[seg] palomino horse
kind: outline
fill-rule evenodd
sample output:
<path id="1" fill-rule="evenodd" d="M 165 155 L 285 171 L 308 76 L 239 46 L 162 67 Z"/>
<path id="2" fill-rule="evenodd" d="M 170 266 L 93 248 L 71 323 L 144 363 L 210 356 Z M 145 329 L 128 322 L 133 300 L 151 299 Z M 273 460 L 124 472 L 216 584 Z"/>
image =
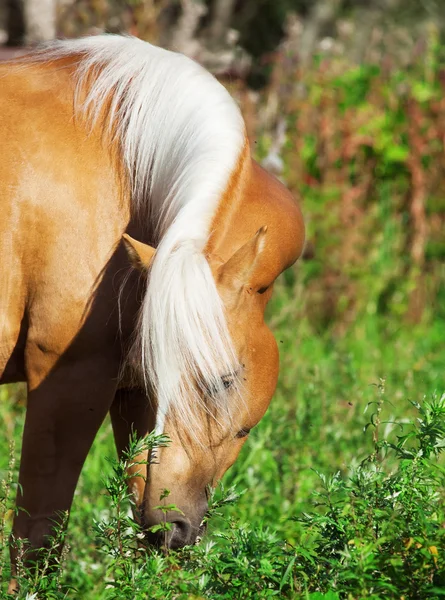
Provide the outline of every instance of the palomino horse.
<path id="1" fill-rule="evenodd" d="M 145 527 L 159 523 L 163 516 L 154 508 L 164 487 L 172 491 L 169 500 L 183 510 L 166 515 L 173 526 L 165 541 L 172 549 L 194 542 L 207 507 L 206 487 L 215 484 L 235 460 L 249 433 L 266 412 L 277 382 L 278 354 L 276 343 L 263 318 L 275 278 L 300 256 L 305 231 L 300 210 L 287 190 L 252 160 L 240 111 L 223 86 L 191 60 L 132 38 L 101 36 L 57 43 L 0 67 L 0 207 L 0 382 L 27 381 L 28 394 L 17 502 L 20 509 L 13 524 L 14 537 L 27 539 L 32 549 L 43 545 L 57 513 L 69 510 L 80 471 L 100 424 L 110 411 L 118 453 L 122 453 L 133 430 L 141 437 L 154 428 L 172 438 L 171 446 L 160 449 L 145 478 L 134 477 L 133 492 Z"/>

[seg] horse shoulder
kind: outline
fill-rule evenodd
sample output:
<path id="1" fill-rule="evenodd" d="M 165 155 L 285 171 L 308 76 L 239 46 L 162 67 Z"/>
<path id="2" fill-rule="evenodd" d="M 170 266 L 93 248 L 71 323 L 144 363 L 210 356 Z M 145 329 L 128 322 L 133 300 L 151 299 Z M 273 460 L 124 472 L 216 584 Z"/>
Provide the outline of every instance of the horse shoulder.
<path id="1" fill-rule="evenodd" d="M 4 113 L 0 110 L 0 130 L 5 132 L 0 141 L 2 160 L 0 167 L 0 207 L 3 217 L 0 221 L 0 251 L 8 260 L 1 263 L 0 280 L 6 281 L 4 297 L 0 301 L 14 315 L 8 320 L 9 340 L 16 338 L 25 311 L 28 319 L 27 354 L 29 364 L 43 363 L 37 369 L 37 379 L 43 377 L 75 341 L 80 353 L 85 353 L 112 336 L 111 329 L 118 326 L 105 312 L 114 312 L 116 293 L 105 294 L 102 290 L 104 274 L 112 268 L 123 268 L 111 259 L 129 220 L 129 208 L 111 155 L 104 146 L 100 135 L 90 131 L 73 116 L 73 87 L 65 70 L 51 72 L 29 67 L 15 73 L 3 74 L 0 107 L 8 106 Z M 17 302 L 15 290 L 20 290 L 22 302 Z M 9 352 L 10 341 L 4 355 Z"/>

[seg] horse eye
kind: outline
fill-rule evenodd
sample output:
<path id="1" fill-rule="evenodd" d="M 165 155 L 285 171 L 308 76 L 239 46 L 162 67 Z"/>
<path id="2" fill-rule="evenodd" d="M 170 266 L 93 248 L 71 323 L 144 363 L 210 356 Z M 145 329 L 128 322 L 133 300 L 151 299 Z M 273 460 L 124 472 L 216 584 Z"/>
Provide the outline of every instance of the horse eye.
<path id="1" fill-rule="evenodd" d="M 229 389 L 233 384 L 234 381 L 232 376 L 226 375 L 224 376 L 222 376 L 221 379 L 223 386 L 225 390 Z"/>
<path id="2" fill-rule="evenodd" d="M 234 381 L 234 377 L 231 375 L 223 375 L 220 380 L 221 384 L 217 383 L 205 385 L 203 385 L 204 392 L 211 397 L 216 397 L 217 394 L 227 390 L 233 385 Z"/>
<path id="3" fill-rule="evenodd" d="M 237 433 L 235 437 L 238 438 L 243 438 L 247 436 L 249 434 L 250 430 L 251 429 L 245 428 L 243 428 Z"/>

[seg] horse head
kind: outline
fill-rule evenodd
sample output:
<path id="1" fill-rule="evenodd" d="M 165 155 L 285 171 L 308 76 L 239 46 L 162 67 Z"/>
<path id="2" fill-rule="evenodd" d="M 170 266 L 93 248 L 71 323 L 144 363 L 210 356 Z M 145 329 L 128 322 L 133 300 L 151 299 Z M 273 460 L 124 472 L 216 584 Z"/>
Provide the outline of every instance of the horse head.
<path id="1" fill-rule="evenodd" d="M 208 488 L 215 485 L 234 462 L 252 430 L 265 414 L 274 393 L 278 378 L 279 362 L 277 343 L 264 318 L 265 309 L 272 295 L 273 285 L 278 275 L 300 256 L 304 241 L 304 225 L 298 206 L 284 186 L 254 162 L 249 160 L 249 167 L 243 177 L 242 194 L 235 210 L 232 201 L 227 201 L 227 210 L 222 207 L 214 218 L 205 253 L 223 308 L 234 356 L 233 368 L 228 369 L 222 359 L 218 382 L 205 380 L 205 374 L 196 369 L 192 375 L 193 390 L 189 390 L 194 399 L 199 395 L 201 402 L 194 406 L 192 401 L 187 408 L 193 412 L 193 419 L 185 422 L 174 406 L 163 415 L 161 430 L 172 440 L 168 447 L 159 448 L 149 468 L 141 507 L 142 521 L 149 530 L 167 520 L 171 524 L 167 532 L 165 526 L 148 535 L 150 541 L 176 548 L 193 543 L 202 530 L 202 523 L 208 507 Z M 149 272 L 154 250 L 147 245 L 127 239 L 127 245 L 133 264 Z M 160 499 L 166 489 L 170 491 L 166 503 L 176 508 L 166 512 L 159 510 Z"/>

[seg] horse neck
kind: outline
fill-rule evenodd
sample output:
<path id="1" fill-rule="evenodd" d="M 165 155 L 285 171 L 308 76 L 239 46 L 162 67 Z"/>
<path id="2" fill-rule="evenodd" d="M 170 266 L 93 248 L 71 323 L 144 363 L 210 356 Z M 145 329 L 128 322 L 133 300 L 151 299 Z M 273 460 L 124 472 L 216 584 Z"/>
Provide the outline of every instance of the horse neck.
<path id="1" fill-rule="evenodd" d="M 246 203 L 246 199 L 248 196 L 248 191 L 251 186 L 252 170 L 252 162 L 249 143 L 246 137 L 244 146 L 237 163 L 219 203 L 216 211 L 211 222 L 209 239 L 205 248 L 205 254 L 208 256 L 224 256 L 228 258 L 227 254 L 230 250 L 231 245 L 230 241 L 233 237 L 236 230 L 240 228 L 239 217 Z"/>

